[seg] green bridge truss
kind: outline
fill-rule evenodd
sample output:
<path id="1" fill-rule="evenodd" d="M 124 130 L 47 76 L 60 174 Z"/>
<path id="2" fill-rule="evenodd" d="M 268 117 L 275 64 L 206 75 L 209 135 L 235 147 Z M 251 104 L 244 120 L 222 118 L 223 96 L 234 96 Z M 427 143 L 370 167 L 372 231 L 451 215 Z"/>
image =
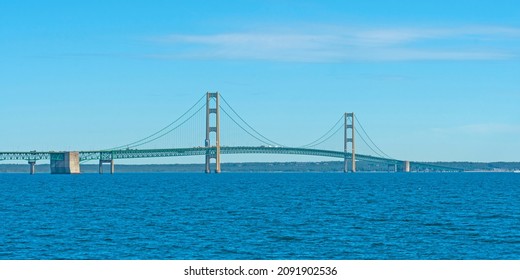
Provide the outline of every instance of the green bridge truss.
<path id="1" fill-rule="evenodd" d="M 213 147 L 194 147 L 190 148 L 158 149 L 134 149 L 95 151 L 80 151 L 80 161 L 97 160 L 131 159 L 188 156 L 203 156 L 209 154 L 215 154 L 217 150 Z M 221 154 L 275 154 L 296 155 L 315 156 L 344 159 L 351 157 L 351 153 L 347 153 L 339 151 L 326 150 L 302 148 L 280 147 L 268 147 L 262 146 L 258 147 L 250 146 L 235 146 L 237 147 L 221 146 Z M 0 152 L 0 160 L 25 160 L 29 162 L 34 162 L 38 160 L 62 159 L 60 153 L 50 152 L 40 152 L 32 151 L 30 152 Z M 373 162 L 402 165 L 403 161 L 360 154 L 356 154 L 356 160 Z M 413 166 L 425 168 L 432 170 L 445 171 L 463 171 L 462 169 L 440 166 L 418 162 L 409 162 Z"/>

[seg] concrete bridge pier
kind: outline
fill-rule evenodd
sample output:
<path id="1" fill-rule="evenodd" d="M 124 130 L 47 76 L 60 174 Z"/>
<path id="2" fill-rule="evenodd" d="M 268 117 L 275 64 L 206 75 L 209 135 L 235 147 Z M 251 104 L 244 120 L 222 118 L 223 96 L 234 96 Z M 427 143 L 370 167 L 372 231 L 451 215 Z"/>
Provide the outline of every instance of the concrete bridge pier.
<path id="1" fill-rule="evenodd" d="M 35 168 L 36 160 L 29 160 L 28 162 L 30 166 L 30 174 L 33 175 L 35 174 Z"/>
<path id="2" fill-rule="evenodd" d="M 410 172 L 410 161 L 404 161 L 403 164 L 403 172 L 408 173 Z"/>
<path id="3" fill-rule="evenodd" d="M 110 165 L 110 174 L 114 174 L 115 172 L 115 166 L 114 161 L 113 159 L 109 160 L 104 160 L 100 159 L 99 164 L 99 174 L 103 174 L 103 164 L 105 163 L 109 163 Z"/>
<path id="4" fill-rule="evenodd" d="M 79 174 L 80 172 L 79 156 L 79 152 L 51 152 L 50 155 L 50 164 L 51 174 Z"/>

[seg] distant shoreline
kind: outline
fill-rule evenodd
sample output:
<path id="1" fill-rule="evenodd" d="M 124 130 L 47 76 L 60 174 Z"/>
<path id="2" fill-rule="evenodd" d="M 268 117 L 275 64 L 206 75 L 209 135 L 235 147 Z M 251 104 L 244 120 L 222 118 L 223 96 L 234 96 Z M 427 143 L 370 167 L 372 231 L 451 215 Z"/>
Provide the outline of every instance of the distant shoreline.
<path id="1" fill-rule="evenodd" d="M 223 172 L 342 172 L 343 168 L 343 162 L 339 161 L 329 161 L 327 162 L 270 162 L 224 163 L 222 165 Z M 116 173 L 193 173 L 204 172 L 204 164 L 151 164 L 147 165 L 143 164 L 119 164 L 116 162 L 115 169 Z M 512 172 L 520 170 L 520 162 L 491 162 L 487 163 L 473 162 L 428 162 L 428 164 L 456 168 L 460 168 L 467 172 Z M 389 167 L 385 164 L 381 164 L 362 162 L 358 162 L 357 169 L 360 172 L 387 172 Z M 0 164 L 0 173 L 28 173 L 28 164 Z M 99 167 L 97 164 L 81 164 L 81 173 L 98 173 Z M 36 173 L 50 173 L 50 169 L 49 164 L 40 164 L 36 166 Z"/>

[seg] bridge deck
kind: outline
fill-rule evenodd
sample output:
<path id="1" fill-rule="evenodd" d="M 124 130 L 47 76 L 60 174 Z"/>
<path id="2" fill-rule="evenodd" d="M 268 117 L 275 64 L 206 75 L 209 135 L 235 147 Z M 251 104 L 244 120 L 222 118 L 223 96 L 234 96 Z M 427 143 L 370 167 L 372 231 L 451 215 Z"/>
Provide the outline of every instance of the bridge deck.
<path id="1" fill-rule="evenodd" d="M 216 152 L 215 148 L 197 147 L 190 148 L 154 149 L 133 149 L 94 151 L 79 151 L 81 161 L 92 160 L 132 159 L 141 158 L 171 157 L 184 156 L 202 156 L 208 154 L 213 154 Z M 231 146 L 221 146 L 221 154 L 284 154 L 297 155 L 316 156 L 342 159 L 351 157 L 351 153 L 347 153 L 340 151 L 287 147 L 243 146 L 229 147 Z M 0 152 L 0 160 L 25 160 L 29 161 L 44 160 L 50 160 L 52 152 L 40 152 L 32 151 L 30 152 Z M 360 154 L 356 154 L 356 160 L 394 164 L 400 164 L 404 161 Z M 456 168 L 438 166 L 419 162 L 411 162 L 413 165 L 431 169 L 457 171 L 464 171 Z"/>

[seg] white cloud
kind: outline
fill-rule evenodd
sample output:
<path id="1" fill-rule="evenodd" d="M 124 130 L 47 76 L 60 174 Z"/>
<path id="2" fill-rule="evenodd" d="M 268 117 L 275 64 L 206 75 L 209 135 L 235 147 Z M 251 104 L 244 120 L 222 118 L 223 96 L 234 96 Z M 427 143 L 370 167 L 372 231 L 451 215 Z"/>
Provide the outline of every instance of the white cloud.
<path id="1" fill-rule="evenodd" d="M 357 33 L 356 37 L 362 42 L 374 45 L 384 45 L 401 44 L 419 41 L 433 40 L 462 39 L 472 38 L 472 40 L 477 39 L 487 40 L 520 37 L 520 29 L 500 27 L 457 27 L 455 28 L 388 28 L 363 30 Z"/>
<path id="2" fill-rule="evenodd" d="M 450 135 L 457 134 L 487 135 L 498 134 L 515 134 L 520 133 L 520 125 L 509 124 L 503 123 L 482 123 L 478 124 L 470 124 L 456 127 L 446 128 L 437 128 L 432 130 L 436 133 L 445 135 L 448 134 Z"/>
<path id="3" fill-rule="evenodd" d="M 151 39 L 171 49 L 167 55 L 149 55 L 149 57 L 168 59 L 248 59 L 286 61 L 325 62 L 336 62 L 356 60 L 375 60 L 379 61 L 406 60 L 487 60 L 506 59 L 518 55 L 509 47 L 505 47 L 504 41 L 514 41 L 517 46 L 520 38 L 520 29 L 501 27 L 432 28 L 374 28 L 370 29 L 338 27 L 321 27 L 317 28 L 306 28 L 305 31 L 293 30 L 262 32 L 225 33 L 206 35 L 196 35 L 176 34 L 158 37 Z"/>
<path id="4" fill-rule="evenodd" d="M 482 124 L 473 124 L 460 127 L 461 132 L 473 133 L 484 134 L 507 133 L 516 133 L 520 132 L 520 125 L 503 124 L 497 123 L 486 123 Z"/>

